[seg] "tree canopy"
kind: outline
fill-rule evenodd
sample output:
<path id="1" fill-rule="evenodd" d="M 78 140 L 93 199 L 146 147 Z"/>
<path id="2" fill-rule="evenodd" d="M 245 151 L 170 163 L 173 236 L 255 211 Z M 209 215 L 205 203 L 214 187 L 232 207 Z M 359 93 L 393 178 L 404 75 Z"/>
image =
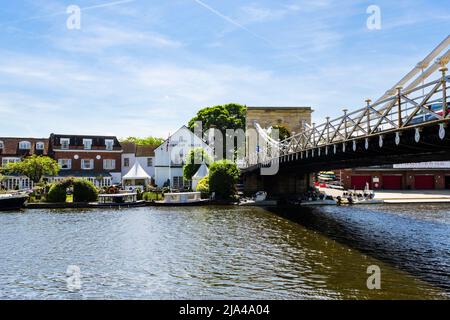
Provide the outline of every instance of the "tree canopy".
<path id="1" fill-rule="evenodd" d="M 137 145 L 145 145 L 156 146 L 154 147 L 161 145 L 164 141 L 164 139 L 162 138 L 154 137 L 151 136 L 142 138 L 136 137 L 130 137 L 123 139 L 120 140 L 120 142 L 125 142 L 134 143 Z"/>
<path id="2" fill-rule="evenodd" d="M 190 151 L 186 158 L 185 164 L 183 168 L 183 176 L 185 180 L 191 180 L 192 178 L 198 170 L 203 162 L 208 166 L 211 162 L 211 158 L 206 151 L 202 148 L 195 148 L 191 150 Z"/>
<path id="3" fill-rule="evenodd" d="M 229 104 L 219 105 L 204 108 L 198 111 L 196 116 L 191 119 L 188 124 L 190 130 L 194 131 L 196 126 L 196 122 L 199 121 L 202 123 L 202 127 L 203 133 L 212 127 L 214 127 L 222 133 L 223 140 L 223 144 L 222 148 L 223 152 L 223 157 L 226 157 L 227 153 L 226 144 L 227 140 L 226 129 L 236 130 L 241 129 L 245 132 L 247 107 L 243 105 L 232 103 Z M 232 154 L 237 150 L 236 145 L 227 152 Z M 216 156 L 220 156 L 217 153 Z"/>
<path id="4" fill-rule="evenodd" d="M 246 106 L 233 103 L 229 103 L 231 104 L 220 105 L 209 107 L 204 108 L 198 111 L 196 116 L 189 121 L 188 125 L 191 130 L 194 130 L 196 121 L 202 121 L 203 131 L 208 130 L 211 126 L 215 126 L 218 129 L 224 134 L 226 129 L 241 129 L 245 130 L 246 116 Z"/>
<path id="5" fill-rule="evenodd" d="M 35 183 L 40 182 L 43 176 L 46 175 L 54 176 L 58 174 L 60 168 L 58 164 L 55 160 L 51 158 L 46 156 L 33 155 L 26 158 L 21 161 L 13 163 L 9 163 L 6 168 L 6 172 L 11 173 L 19 174 L 23 175 L 27 177 Z"/>

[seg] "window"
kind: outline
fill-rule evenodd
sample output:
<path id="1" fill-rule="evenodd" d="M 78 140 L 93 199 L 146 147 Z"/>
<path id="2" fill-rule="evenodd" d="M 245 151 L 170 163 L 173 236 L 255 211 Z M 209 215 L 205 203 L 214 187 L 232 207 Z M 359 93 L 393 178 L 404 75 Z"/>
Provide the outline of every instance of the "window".
<path id="1" fill-rule="evenodd" d="M 44 143 L 42 142 L 37 142 L 36 145 L 36 150 L 44 150 Z"/>
<path id="2" fill-rule="evenodd" d="M 20 158 L 3 158 L 2 161 L 2 166 L 5 167 L 8 163 L 12 163 L 19 162 L 20 160 Z"/>
<path id="3" fill-rule="evenodd" d="M 19 149 L 22 150 L 30 150 L 31 148 L 31 143 L 28 141 L 21 141 L 19 144 Z"/>
<path id="4" fill-rule="evenodd" d="M 92 170 L 94 168 L 94 164 L 93 159 L 82 159 L 81 162 L 81 168 L 84 170 Z"/>
<path id="5" fill-rule="evenodd" d="M 92 139 L 83 139 L 83 143 L 85 151 L 86 150 L 90 150 L 92 147 Z"/>
<path id="6" fill-rule="evenodd" d="M 114 159 L 104 159 L 103 162 L 103 169 L 108 170 L 112 170 L 116 168 L 116 163 Z"/>
<path id="7" fill-rule="evenodd" d="M 184 185 L 183 178 L 184 177 L 177 176 L 173 177 L 173 188 L 178 189 L 183 189 Z"/>
<path id="8" fill-rule="evenodd" d="M 71 169 L 71 159 L 58 159 L 58 163 L 62 171 L 63 170 L 67 170 Z"/>
<path id="9" fill-rule="evenodd" d="M 0 149 L 4 149 L 4 142 L 2 141 L 0 141 Z"/>
<path id="10" fill-rule="evenodd" d="M 105 142 L 106 150 L 113 150 L 114 144 L 114 140 L 110 139 L 106 139 Z"/>
<path id="11" fill-rule="evenodd" d="M 130 165 L 130 159 L 128 158 L 124 158 L 124 167 L 129 167 Z"/>
<path id="12" fill-rule="evenodd" d="M 68 138 L 62 138 L 60 139 L 61 149 L 69 149 L 70 143 L 70 139 Z"/>
<path id="13" fill-rule="evenodd" d="M 153 165 L 153 158 L 147 158 L 147 167 L 152 167 Z"/>

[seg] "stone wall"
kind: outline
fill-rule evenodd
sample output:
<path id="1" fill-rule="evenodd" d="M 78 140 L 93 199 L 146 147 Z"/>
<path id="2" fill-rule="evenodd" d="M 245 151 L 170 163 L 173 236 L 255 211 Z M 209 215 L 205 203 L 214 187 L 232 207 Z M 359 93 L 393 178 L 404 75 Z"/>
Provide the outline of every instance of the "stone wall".
<path id="1" fill-rule="evenodd" d="M 311 124 L 311 115 L 313 111 L 310 107 L 247 107 L 247 119 L 246 128 L 253 128 L 253 123 L 255 120 L 264 128 L 276 125 L 281 125 L 287 128 L 289 131 L 298 133 L 302 127 L 302 122 L 305 121 L 309 124 Z"/>
<path id="2" fill-rule="evenodd" d="M 247 159 L 252 164 L 256 163 L 258 156 L 256 151 L 258 147 L 257 137 L 251 132 L 255 132 L 254 121 L 258 122 L 261 127 L 265 128 L 269 128 L 270 126 L 281 125 L 288 129 L 291 133 L 297 133 L 301 131 L 304 122 L 311 124 L 311 117 L 312 111 L 311 107 L 247 107 L 246 126 L 247 134 L 246 153 Z"/>

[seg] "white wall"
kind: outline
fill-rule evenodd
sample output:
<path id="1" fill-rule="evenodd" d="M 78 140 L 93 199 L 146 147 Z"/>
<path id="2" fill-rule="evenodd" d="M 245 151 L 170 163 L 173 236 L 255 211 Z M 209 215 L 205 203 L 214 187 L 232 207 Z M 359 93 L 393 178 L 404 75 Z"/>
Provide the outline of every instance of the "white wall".
<path id="1" fill-rule="evenodd" d="M 202 148 L 212 156 L 212 150 L 203 140 L 198 137 L 191 131 L 187 127 L 183 126 L 159 147 L 155 151 L 155 158 L 154 162 L 155 168 L 155 177 L 156 183 L 160 188 L 169 178 L 169 170 L 170 158 L 172 162 L 171 166 L 180 166 L 180 168 L 176 168 L 172 167 L 170 171 L 171 171 L 170 179 L 173 184 L 173 176 L 182 176 L 182 162 L 193 148 Z M 168 147 L 169 140 L 170 142 Z"/>
<path id="2" fill-rule="evenodd" d="M 155 157 L 136 157 L 134 153 L 125 153 L 127 154 L 122 154 L 121 165 L 121 170 L 122 176 L 126 175 L 134 165 L 137 161 L 141 166 L 147 174 L 153 178 L 155 178 Z M 149 167 L 147 165 L 147 158 L 152 158 L 153 160 L 153 166 Z M 127 167 L 124 166 L 124 161 L 125 157 L 129 159 L 129 166 Z"/>

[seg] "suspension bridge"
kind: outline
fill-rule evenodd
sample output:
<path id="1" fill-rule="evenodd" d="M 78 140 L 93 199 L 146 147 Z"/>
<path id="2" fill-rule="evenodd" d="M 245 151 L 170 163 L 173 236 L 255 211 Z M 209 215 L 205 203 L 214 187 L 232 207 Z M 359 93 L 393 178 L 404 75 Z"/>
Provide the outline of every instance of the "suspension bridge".
<path id="1" fill-rule="evenodd" d="M 303 190 L 308 184 L 307 174 L 318 171 L 409 162 L 450 160 L 450 127 L 449 93 L 450 79 L 447 66 L 450 59 L 450 36 L 446 37 L 431 53 L 390 89 L 375 101 L 367 99 L 363 108 L 354 111 L 344 110 L 342 115 L 335 119 L 326 118 L 320 125 L 303 123 L 301 131 L 280 142 L 271 136 L 270 128 L 263 128 L 257 121 L 253 124 L 258 134 L 258 149 L 247 154 L 246 165 L 243 171 L 244 184 L 247 191 L 270 190 L 274 193 L 293 193 Z M 277 166 L 278 170 L 275 175 L 263 175 L 261 169 Z"/>

